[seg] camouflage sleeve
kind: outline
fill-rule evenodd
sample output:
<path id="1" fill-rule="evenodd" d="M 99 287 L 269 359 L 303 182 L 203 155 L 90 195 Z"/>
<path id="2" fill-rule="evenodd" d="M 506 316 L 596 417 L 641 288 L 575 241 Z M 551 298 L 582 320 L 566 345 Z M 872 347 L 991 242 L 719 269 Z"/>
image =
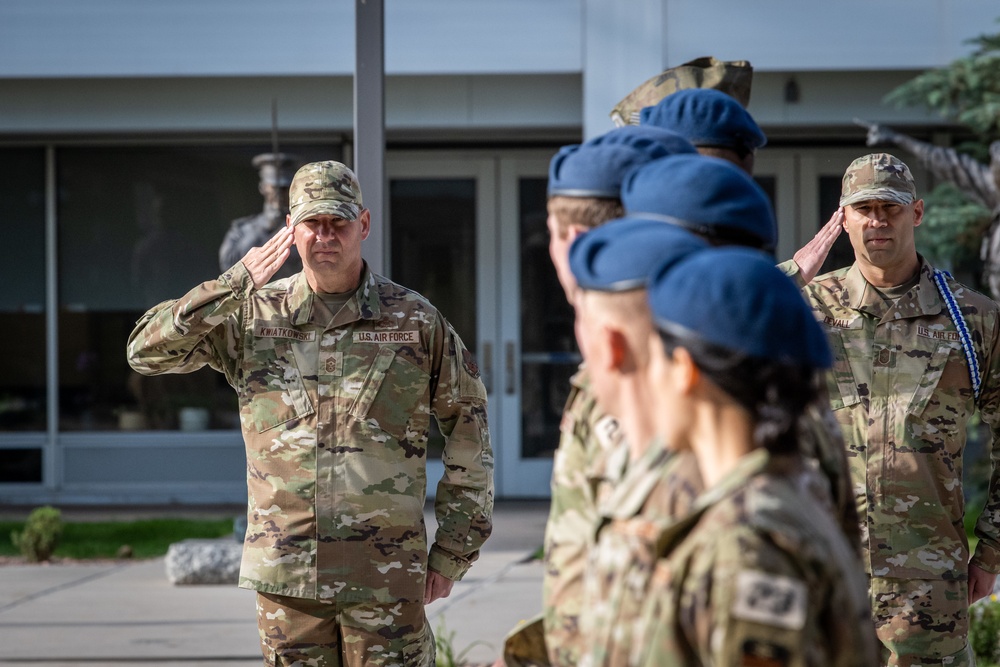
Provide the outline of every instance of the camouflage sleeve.
<path id="1" fill-rule="evenodd" d="M 794 260 L 790 259 L 778 264 L 777 268 L 794 281 L 797 286 L 801 289 L 805 287 L 806 283 L 803 279 L 800 268 Z"/>
<path id="2" fill-rule="evenodd" d="M 915 155 L 918 159 L 936 178 L 948 181 L 954 184 L 972 199 L 990 209 L 1000 206 L 1000 195 L 989 167 L 980 163 L 968 156 L 949 148 L 935 146 L 901 134 L 893 133 L 893 142 Z"/>
<path id="3" fill-rule="evenodd" d="M 137 323 L 128 340 L 127 355 L 130 366 L 136 371 L 145 375 L 192 372 L 207 365 L 225 374 L 232 385 L 235 378 L 236 352 L 239 330 L 236 320 L 247 296 L 253 290 L 253 283 L 242 263 L 238 263 L 218 279 L 202 283 L 179 299 L 164 302 L 147 311 Z"/>
<path id="4" fill-rule="evenodd" d="M 479 550 L 492 531 L 493 490 L 493 458 L 487 422 L 486 392 L 473 356 L 450 325 L 439 314 L 438 358 L 434 369 L 435 381 L 431 409 L 446 440 L 442 456 L 444 474 L 437 487 L 435 506 L 438 528 L 429 556 L 428 567 L 452 580 L 459 580 L 478 557 Z"/>
<path id="5" fill-rule="evenodd" d="M 975 535 L 980 538 L 971 561 L 987 572 L 996 573 L 1000 572 L 1000 318 L 995 310 L 992 317 L 991 345 L 987 352 L 982 392 L 978 406 L 982 420 L 990 427 L 991 439 L 990 455 L 991 463 L 991 472 L 986 503 L 975 527 Z"/>

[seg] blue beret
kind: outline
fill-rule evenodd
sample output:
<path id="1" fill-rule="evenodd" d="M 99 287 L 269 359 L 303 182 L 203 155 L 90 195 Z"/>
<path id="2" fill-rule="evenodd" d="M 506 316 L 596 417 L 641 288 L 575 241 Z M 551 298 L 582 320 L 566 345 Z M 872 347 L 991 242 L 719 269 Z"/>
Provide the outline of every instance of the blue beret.
<path id="1" fill-rule="evenodd" d="M 717 146 L 748 152 L 766 145 L 766 137 L 752 117 L 733 97 L 715 89 L 686 89 L 668 95 L 655 105 L 643 108 L 640 113 L 640 124 L 648 124 L 677 132 L 697 146 Z"/>
<path id="2" fill-rule="evenodd" d="M 676 154 L 697 152 L 692 144 L 676 133 L 658 128 L 641 128 L 637 125 L 616 129 L 582 144 L 564 146 L 550 162 L 548 188 L 548 196 L 619 198 L 621 183 L 626 174 L 635 167 L 656 159 Z"/>
<path id="3" fill-rule="evenodd" d="M 657 221 L 628 217 L 614 220 L 578 236 L 570 247 L 569 264 L 577 283 L 582 289 L 609 292 L 618 292 L 647 287 L 648 280 L 654 269 L 689 254 L 709 247 L 705 241 L 677 227 Z"/>
<path id="4" fill-rule="evenodd" d="M 771 259 L 762 253 L 744 247 L 711 248 L 659 269 L 651 279 L 648 299 L 655 323 L 662 330 L 682 337 L 689 336 L 753 357 L 780 362 L 801 364 L 817 368 L 828 368 L 833 361 L 826 337 L 796 285 L 776 267 Z"/>
<path id="5" fill-rule="evenodd" d="M 750 246 L 772 251 L 777 243 L 777 226 L 770 201 L 758 184 L 740 168 L 725 160 L 697 155 L 677 155 L 650 162 L 629 173 L 622 185 L 621 199 L 627 214 L 642 217 L 657 217 L 723 243 Z"/>

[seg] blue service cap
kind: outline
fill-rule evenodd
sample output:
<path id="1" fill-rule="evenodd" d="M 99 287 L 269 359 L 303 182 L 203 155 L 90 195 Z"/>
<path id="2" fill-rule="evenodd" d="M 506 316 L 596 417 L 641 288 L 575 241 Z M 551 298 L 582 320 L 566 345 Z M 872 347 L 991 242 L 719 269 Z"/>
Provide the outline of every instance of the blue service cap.
<path id="1" fill-rule="evenodd" d="M 766 194 L 754 180 L 738 167 L 723 159 L 697 155 L 680 155 L 663 158 L 646 164 L 629 173 L 622 185 L 621 199 L 627 214 L 639 217 L 651 217 L 684 227 L 720 244 L 749 246 L 772 252 L 777 245 L 777 226 L 771 204 Z"/>
<path id="2" fill-rule="evenodd" d="M 678 134 L 661 128 L 642 128 L 637 125 L 615 129 L 582 144 L 564 146 L 551 160 L 549 169 L 548 196 L 619 198 L 622 180 L 630 170 L 649 161 L 676 154 L 696 153 L 694 146 Z"/>
<path id="3" fill-rule="evenodd" d="M 677 227 L 653 220 L 627 217 L 614 220 L 578 236 L 570 247 L 569 265 L 579 287 L 586 290 L 616 292 L 645 288 L 654 269 L 692 253 L 710 247 L 704 240 Z"/>
<path id="4" fill-rule="evenodd" d="M 766 145 L 766 137 L 751 115 L 731 96 L 715 89 L 686 89 L 668 95 L 655 105 L 640 110 L 640 124 L 648 124 L 677 132 L 697 146 L 712 146 L 728 148 L 741 152 L 750 152 Z"/>
<path id="5" fill-rule="evenodd" d="M 661 267 L 651 278 L 648 300 L 657 328 L 680 337 L 693 337 L 753 357 L 779 362 L 800 364 L 816 368 L 828 368 L 832 362 L 832 356 L 824 333 L 796 285 L 775 266 L 772 260 L 762 253 L 747 248 L 728 247 L 709 249 Z"/>

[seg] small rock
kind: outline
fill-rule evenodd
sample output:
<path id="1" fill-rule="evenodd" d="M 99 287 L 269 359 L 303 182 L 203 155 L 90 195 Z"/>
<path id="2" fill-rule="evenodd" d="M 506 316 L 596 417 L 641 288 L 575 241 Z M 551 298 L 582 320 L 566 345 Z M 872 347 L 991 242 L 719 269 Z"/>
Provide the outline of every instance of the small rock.
<path id="1" fill-rule="evenodd" d="M 134 556 L 132 547 L 126 544 L 119 547 L 116 553 L 116 558 L 121 559 L 130 559 Z"/>
<path id="2" fill-rule="evenodd" d="M 191 539 L 171 544 L 165 559 L 167 577 L 174 585 L 205 584 L 238 584 L 240 566 L 242 555 L 242 544 L 237 543 L 231 539 Z"/>

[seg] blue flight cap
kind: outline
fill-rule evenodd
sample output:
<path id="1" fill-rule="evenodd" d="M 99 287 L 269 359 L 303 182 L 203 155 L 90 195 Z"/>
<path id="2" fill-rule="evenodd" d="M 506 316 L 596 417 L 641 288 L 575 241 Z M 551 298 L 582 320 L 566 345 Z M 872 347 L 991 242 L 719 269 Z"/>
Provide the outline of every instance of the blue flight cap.
<path id="1" fill-rule="evenodd" d="M 637 166 L 670 155 L 688 153 L 693 154 L 697 152 L 692 144 L 676 133 L 658 128 L 642 128 L 638 126 L 616 128 L 583 144 L 564 146 L 550 162 L 548 186 L 548 196 L 619 198 L 622 180 L 628 172 Z"/>
<path id="2" fill-rule="evenodd" d="M 697 155 L 680 155 L 663 158 L 646 164 L 629 173 L 622 185 L 621 199 L 628 216 L 650 217 L 684 227 L 717 244 L 749 246 L 772 252 L 777 244 L 777 226 L 770 201 L 758 184 L 740 168 L 723 159 Z"/>
<path id="3" fill-rule="evenodd" d="M 653 220 L 627 217 L 614 220 L 578 236 L 570 247 L 569 266 L 580 288 L 593 291 L 616 292 L 645 288 L 654 269 L 692 253 L 710 247 L 704 240 L 677 227 Z"/>
<path id="4" fill-rule="evenodd" d="M 720 91 L 712 89 L 685 89 L 668 95 L 655 105 L 640 110 L 640 125 L 648 124 L 677 132 L 697 146 L 729 148 L 741 153 L 748 153 L 766 145 L 766 137 L 752 117 L 736 99 Z"/>
<path id="5" fill-rule="evenodd" d="M 656 271 L 650 282 L 648 300 L 657 328 L 682 338 L 692 337 L 756 358 L 820 368 L 829 368 L 833 360 L 826 336 L 796 285 L 763 254 L 747 248 L 728 247 L 710 249 L 668 264 Z"/>

